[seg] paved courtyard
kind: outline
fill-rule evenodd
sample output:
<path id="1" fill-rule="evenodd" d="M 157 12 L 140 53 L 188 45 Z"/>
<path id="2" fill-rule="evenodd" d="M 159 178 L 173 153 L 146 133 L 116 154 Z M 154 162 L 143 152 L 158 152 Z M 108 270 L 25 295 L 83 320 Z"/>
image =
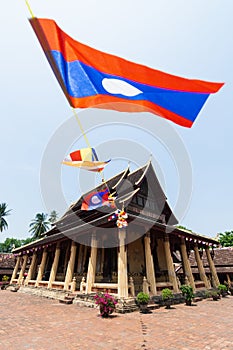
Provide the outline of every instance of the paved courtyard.
<path id="1" fill-rule="evenodd" d="M 149 314 L 141 314 L 137 312 L 123 315 L 114 313 L 110 319 L 103 319 L 98 316 L 98 310 L 70 305 L 61 304 L 57 301 L 19 293 L 13 293 L 9 291 L 0 291 L 0 350 L 11 350 L 87 350 L 100 350 L 104 349 L 113 350 L 132 350 L 136 349 L 151 350 L 157 349 L 162 350 L 220 350 L 233 350 L 233 297 L 230 296 L 219 301 L 203 300 L 190 307 L 183 305 L 175 305 L 170 311 L 163 308 L 154 310 Z"/>

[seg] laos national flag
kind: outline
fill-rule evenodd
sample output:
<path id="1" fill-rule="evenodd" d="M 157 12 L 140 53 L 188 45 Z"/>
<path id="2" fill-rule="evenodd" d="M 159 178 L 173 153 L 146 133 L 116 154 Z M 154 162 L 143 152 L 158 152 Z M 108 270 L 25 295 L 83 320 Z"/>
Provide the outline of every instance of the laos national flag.
<path id="1" fill-rule="evenodd" d="M 90 193 L 83 198 L 83 201 L 81 206 L 81 210 L 92 210 L 96 209 L 105 205 L 110 205 L 109 199 L 108 199 L 110 194 L 107 188 L 102 189 L 104 190 L 99 191 L 95 191 Z"/>
<path id="2" fill-rule="evenodd" d="M 134 63 L 113 55 L 99 51 L 76 41 L 61 30 L 53 20 L 32 18 L 30 22 L 39 40 L 53 70 L 71 106 L 75 108 L 100 108 L 128 112 L 150 112 L 170 120 L 182 126 L 191 127 L 203 106 L 211 93 L 215 93 L 222 87 L 223 83 L 217 83 L 187 79 L 172 75 Z"/>

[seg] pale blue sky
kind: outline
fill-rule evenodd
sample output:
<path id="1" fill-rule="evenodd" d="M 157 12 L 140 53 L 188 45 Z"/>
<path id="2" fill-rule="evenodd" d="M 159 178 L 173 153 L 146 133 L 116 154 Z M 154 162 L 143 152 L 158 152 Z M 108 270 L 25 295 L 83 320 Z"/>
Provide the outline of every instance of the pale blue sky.
<path id="1" fill-rule="evenodd" d="M 54 19 L 64 31 L 77 40 L 96 48 L 169 73 L 185 77 L 226 83 L 220 92 L 211 96 L 191 129 L 183 128 L 162 119 L 162 127 L 172 128 L 174 140 L 182 140 L 192 167 L 193 177 L 187 179 L 183 185 L 193 187 L 192 196 L 188 208 L 182 216 L 180 224 L 206 235 L 215 236 L 217 232 L 233 229 L 232 219 L 233 177 L 232 152 L 233 54 L 232 36 L 233 30 L 233 2 L 229 0 L 160 0 L 148 0 L 143 2 L 138 0 L 98 1 L 91 0 L 79 1 L 31 0 L 30 4 L 37 17 L 45 17 Z M 1 147 L 0 202 L 6 202 L 13 211 L 8 218 L 9 229 L 1 235 L 0 242 L 7 237 L 27 238 L 29 224 L 37 212 L 47 212 L 51 206 L 61 214 L 62 207 L 56 199 L 56 192 L 50 167 L 46 175 L 43 169 L 42 182 L 48 177 L 47 182 L 53 194 L 50 206 L 46 203 L 49 192 L 45 194 L 40 182 L 41 162 L 47 151 L 47 146 L 56 136 L 56 130 L 66 129 L 68 121 L 72 116 L 72 112 L 45 58 L 37 40 L 27 20 L 29 14 L 24 1 L 2 3 L 0 16 L 1 40 L 0 74 L 1 80 Z M 109 177 L 126 166 L 131 155 L 124 152 L 120 145 L 140 145 L 153 155 L 153 161 L 171 206 L 175 207 L 181 184 L 179 181 L 181 172 L 185 172 L 186 164 L 182 168 L 175 163 L 180 155 L 178 147 L 172 148 L 160 139 L 160 130 L 156 121 L 153 125 L 153 120 L 161 118 L 149 114 L 127 115 L 115 112 L 91 112 L 81 111 L 80 118 L 83 122 L 97 118 L 93 123 L 93 128 L 88 135 L 91 145 L 99 147 L 100 157 L 112 157 L 113 161 L 106 168 L 105 176 Z M 93 185 L 93 177 L 59 165 L 59 175 L 61 179 L 61 186 L 67 205 L 79 197 L 80 193 Z M 71 135 L 69 127 L 67 134 L 61 134 L 65 147 L 81 147 L 86 146 L 77 125 L 77 130 Z M 134 120 L 148 118 L 154 135 L 149 135 L 149 130 L 134 127 Z M 110 125 L 97 126 L 103 116 L 109 118 Z M 112 155 L 105 152 L 116 148 L 118 152 Z M 147 153 L 144 161 L 138 159 L 138 165 L 143 165 L 147 160 Z M 132 158 L 132 167 L 136 166 Z"/>

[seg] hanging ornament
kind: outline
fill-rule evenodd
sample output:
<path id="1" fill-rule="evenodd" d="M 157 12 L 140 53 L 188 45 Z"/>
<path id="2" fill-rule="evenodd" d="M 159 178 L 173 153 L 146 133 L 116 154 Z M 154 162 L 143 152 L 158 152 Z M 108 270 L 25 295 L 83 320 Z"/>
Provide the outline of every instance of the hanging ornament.
<path id="1" fill-rule="evenodd" d="M 118 228 L 123 228 L 128 226 L 128 224 L 127 220 L 128 216 L 126 212 L 123 209 L 118 215 L 117 223 L 116 223 Z"/>
<path id="2" fill-rule="evenodd" d="M 128 217 L 127 213 L 123 210 L 125 209 L 123 207 L 122 210 L 117 209 L 108 219 L 108 221 L 111 221 L 117 219 L 116 222 L 117 227 L 120 228 L 127 227 L 128 225 L 127 219 Z"/>

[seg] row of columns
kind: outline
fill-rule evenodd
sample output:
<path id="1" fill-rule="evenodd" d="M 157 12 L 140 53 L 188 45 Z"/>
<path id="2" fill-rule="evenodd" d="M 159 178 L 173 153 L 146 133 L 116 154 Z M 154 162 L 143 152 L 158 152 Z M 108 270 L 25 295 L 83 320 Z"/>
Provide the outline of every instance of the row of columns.
<path id="1" fill-rule="evenodd" d="M 126 230 L 121 228 L 118 232 L 119 243 L 118 256 L 118 297 L 128 297 L 128 286 L 127 257 Z M 144 237 L 146 268 L 146 274 L 147 280 L 150 286 L 150 293 L 156 296 L 157 292 L 153 258 L 151 248 L 150 233 L 148 232 Z M 89 261 L 86 284 L 86 293 L 90 293 L 95 279 L 97 256 L 97 243 L 96 234 L 93 232 L 91 244 L 91 253 Z M 179 288 L 175 271 L 170 246 L 169 237 L 167 234 L 164 238 L 164 249 L 167 266 L 169 280 L 173 287 L 175 293 L 179 292 Z M 181 243 L 180 245 L 185 277 L 187 277 L 189 283 L 195 292 L 195 284 L 186 248 L 185 239 L 181 237 Z M 72 281 L 76 256 L 77 246 L 75 242 L 72 242 L 69 260 L 66 273 L 64 285 L 64 290 L 68 290 L 70 282 Z M 195 244 L 194 251 L 200 278 L 204 283 L 206 288 L 211 288 L 210 284 L 206 276 L 202 261 L 199 252 L 197 243 Z M 52 266 L 48 283 L 48 288 L 52 288 L 53 283 L 56 277 L 60 254 L 60 243 L 58 242 L 56 246 L 55 254 Z M 217 273 L 211 256 L 208 248 L 205 248 L 206 254 L 212 276 L 213 287 L 217 287 L 219 284 Z M 38 286 L 42 279 L 48 254 L 46 248 L 45 248 L 43 252 L 41 263 L 39 268 L 35 285 Z M 25 283 L 26 285 L 30 280 L 36 265 L 37 255 L 34 253 Z M 27 262 L 28 256 L 26 255 L 22 258 L 23 260 L 18 280 L 19 284 L 23 277 Z M 20 258 L 18 256 L 12 277 L 12 280 L 16 279 L 18 268 L 19 270 Z"/>
<path id="2" fill-rule="evenodd" d="M 156 286 L 156 282 L 154 270 L 153 256 L 152 255 L 150 241 L 150 233 L 147 233 L 144 238 L 145 251 L 146 269 L 147 280 L 150 286 L 150 290 L 153 295 L 157 294 Z M 176 293 L 179 292 L 179 288 L 175 271 L 170 247 L 169 236 L 165 234 L 164 241 L 164 249 L 167 266 L 169 280 L 173 287 L 173 291 Z M 195 292 L 195 283 L 190 264 L 188 257 L 186 246 L 184 238 L 181 238 L 180 246 L 183 265 L 184 273 L 189 283 Z M 204 283 L 207 289 L 211 287 L 210 283 L 207 278 L 201 258 L 199 252 L 198 246 L 196 243 L 194 247 L 195 256 L 200 277 L 200 278 Z M 215 266 L 213 261 L 208 246 L 205 250 L 210 270 L 212 277 L 212 282 L 215 289 L 219 285 L 219 281 Z"/>
<path id="3" fill-rule="evenodd" d="M 68 263 L 65 279 L 64 286 L 64 290 L 68 290 L 70 282 L 72 281 L 75 262 L 77 246 L 75 242 L 72 242 L 69 262 Z M 48 283 L 48 288 L 52 288 L 54 282 L 56 277 L 58 267 L 60 255 L 60 243 L 58 242 L 56 246 L 55 254 L 52 266 Z M 22 257 L 17 257 L 16 264 L 12 276 L 11 281 L 16 280 L 17 274 L 21 260 L 23 261 L 22 264 L 18 279 L 18 283 L 21 283 L 24 275 L 28 258 L 28 254 Z M 45 247 L 42 256 L 41 264 L 40 264 L 35 284 L 35 286 L 39 286 L 39 284 L 42 280 L 46 264 L 47 258 L 48 253 Z M 35 252 L 32 257 L 31 263 L 29 269 L 25 282 L 26 286 L 31 279 L 33 272 L 36 267 L 37 254 Z"/>

